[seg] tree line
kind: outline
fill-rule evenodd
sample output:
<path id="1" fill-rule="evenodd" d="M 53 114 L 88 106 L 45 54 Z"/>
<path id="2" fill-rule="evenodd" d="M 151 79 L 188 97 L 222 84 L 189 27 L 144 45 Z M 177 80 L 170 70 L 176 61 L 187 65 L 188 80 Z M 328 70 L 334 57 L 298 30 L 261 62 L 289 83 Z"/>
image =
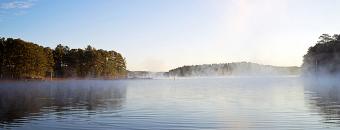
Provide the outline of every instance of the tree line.
<path id="1" fill-rule="evenodd" d="M 68 78 L 124 78 L 126 75 L 126 62 L 124 57 L 119 53 L 113 50 L 109 51 L 94 48 L 89 45 L 84 49 L 70 49 L 70 47 L 59 44 L 54 50 L 48 47 L 44 47 L 37 44 L 19 39 L 7 38 L 0 38 L 0 79 L 43 79 L 47 77 Z"/>
<path id="2" fill-rule="evenodd" d="M 177 76 L 181 77 L 198 76 L 219 76 L 238 75 L 296 75 L 300 73 L 300 67 L 294 67 L 296 66 L 288 67 L 282 67 L 267 65 L 263 65 L 255 63 L 247 62 L 235 62 L 231 63 L 211 64 L 198 65 L 184 66 L 173 69 L 168 72 L 165 73 L 165 76 Z"/>
<path id="3" fill-rule="evenodd" d="M 328 34 L 322 34 L 316 44 L 308 49 L 307 54 L 304 55 L 303 60 L 303 65 L 302 65 L 304 72 L 305 75 L 316 75 L 321 74 L 334 75 L 339 74 L 340 70 L 340 34 L 335 34 L 332 36 Z"/>

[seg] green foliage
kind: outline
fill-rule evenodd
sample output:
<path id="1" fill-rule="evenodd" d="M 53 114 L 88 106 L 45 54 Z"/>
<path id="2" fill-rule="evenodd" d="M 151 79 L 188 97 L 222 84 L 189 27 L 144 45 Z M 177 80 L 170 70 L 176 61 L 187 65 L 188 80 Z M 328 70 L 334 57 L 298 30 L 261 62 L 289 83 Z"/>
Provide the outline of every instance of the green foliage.
<path id="1" fill-rule="evenodd" d="M 70 49 L 66 46 L 58 45 L 54 51 L 54 57 L 56 76 L 59 77 L 79 77 L 86 78 L 84 77 L 91 78 L 122 78 L 126 77 L 126 63 L 124 58 L 118 53 L 114 51 L 107 51 L 101 49 L 97 50 L 89 45 L 84 49 Z"/>
<path id="2" fill-rule="evenodd" d="M 20 39 L 16 39 L 8 38 L 7 39 L 1 38 L 1 45 L 0 49 L 1 55 L 1 61 L 0 73 L 2 79 L 11 79 L 34 78 L 41 78 L 45 77 L 46 73 L 52 71 L 53 64 L 53 60 L 51 60 L 51 50 L 43 47 L 36 44 L 24 41 Z"/>
<path id="3" fill-rule="evenodd" d="M 43 47 L 33 43 L 24 41 L 20 39 L 4 38 L 0 38 L 0 79 L 10 79 L 37 78 L 41 79 L 49 76 L 53 73 L 55 77 L 65 78 L 74 77 L 79 77 L 86 78 L 84 77 L 95 78 L 124 78 L 126 75 L 126 64 L 125 60 L 122 55 L 114 51 L 97 50 L 90 46 L 84 49 L 71 49 L 67 46 L 64 46 L 60 44 L 53 50 L 47 47 Z"/>
<path id="4" fill-rule="evenodd" d="M 303 64 L 304 74 L 321 74 L 319 73 L 328 74 L 337 74 L 340 70 L 340 35 L 335 33 L 332 37 L 328 34 L 323 34 L 318 38 L 320 39 L 316 44 L 316 45 L 309 48 L 307 53 L 303 58 Z"/>

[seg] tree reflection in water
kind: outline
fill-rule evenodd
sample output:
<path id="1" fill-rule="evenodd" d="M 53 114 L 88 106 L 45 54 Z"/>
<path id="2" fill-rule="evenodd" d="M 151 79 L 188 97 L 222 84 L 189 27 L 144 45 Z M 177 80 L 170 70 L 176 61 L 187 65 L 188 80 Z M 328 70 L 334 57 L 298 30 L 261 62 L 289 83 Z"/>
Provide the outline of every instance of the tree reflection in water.
<path id="1" fill-rule="evenodd" d="M 305 83 L 305 86 L 306 90 L 310 92 L 309 100 L 311 108 L 311 110 L 317 113 L 321 116 L 322 116 L 324 120 L 322 122 L 326 123 L 330 123 L 340 125 L 340 82 L 336 81 L 323 81 L 319 80 L 321 81 L 317 81 L 311 82 L 309 81 Z"/>
<path id="2" fill-rule="evenodd" d="M 79 112 L 83 113 L 88 111 L 88 114 L 94 114 L 98 111 L 110 109 L 111 110 L 121 108 L 126 98 L 126 87 L 123 82 L 115 81 L 74 80 L 73 80 L 72 81 L 68 81 L 28 82 L 15 82 L 1 83 L 0 92 L 0 128 L 13 123 L 17 125 L 29 121 L 24 119 L 36 116 L 42 116 L 53 113 L 56 116 L 60 116 L 73 114 Z"/>

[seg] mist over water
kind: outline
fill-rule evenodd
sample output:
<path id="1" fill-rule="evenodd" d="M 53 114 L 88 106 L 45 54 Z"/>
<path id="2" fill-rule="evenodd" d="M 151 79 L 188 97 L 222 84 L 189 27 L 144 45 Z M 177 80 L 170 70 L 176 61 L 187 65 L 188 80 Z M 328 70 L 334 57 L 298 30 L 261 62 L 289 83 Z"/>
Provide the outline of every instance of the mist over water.
<path id="1" fill-rule="evenodd" d="M 329 85 L 311 84 L 297 76 L 275 76 L 271 77 L 231 76 L 230 77 L 190 78 L 144 80 L 146 79 L 132 80 L 77 80 L 55 81 L 13 82 L 2 82 L 0 89 L 0 128 L 29 129 L 138 129 L 142 128 L 149 129 L 327 129 L 338 129 L 340 125 L 339 107 L 340 91 L 337 84 Z"/>
<path id="2" fill-rule="evenodd" d="M 309 79 L 304 81 L 305 90 L 310 94 L 312 98 L 310 98 L 309 102 L 311 105 L 311 111 L 318 113 L 319 115 L 323 117 L 322 122 L 326 123 L 339 124 L 336 126 L 340 126 L 340 112 L 339 114 L 340 108 L 340 81 L 338 80 L 334 77 L 329 78 L 325 77 L 318 77 L 320 78 L 316 78 L 312 81 Z"/>
<path id="3" fill-rule="evenodd" d="M 247 62 L 231 62 L 233 63 L 213 64 L 196 65 L 188 66 L 184 66 L 173 69 L 168 72 L 164 74 L 168 76 L 183 77 L 194 77 L 219 76 L 269 76 L 290 75 L 299 75 L 300 73 L 300 67 L 293 66 L 287 67 L 281 67 L 277 66 L 265 65 L 255 63 Z"/>
<path id="4" fill-rule="evenodd" d="M 0 129 L 33 130 L 188 130 L 264 129 L 273 130 L 305 129 L 309 130 L 340 129 L 340 34 L 326 34 L 335 32 L 340 30 L 340 1 L 252 0 L 110 0 L 103 1 L 21 0 L 0 0 Z M 317 40 L 317 34 L 321 34 Z"/>
<path id="5" fill-rule="evenodd" d="M 245 77 L 249 76 L 254 77 L 265 77 L 288 76 L 286 75 L 295 76 L 300 75 L 301 71 L 301 67 L 293 66 L 284 67 L 268 65 L 264 65 L 250 62 L 233 62 L 231 63 L 212 64 L 194 65 L 188 65 L 169 70 L 168 72 L 160 72 L 138 71 L 129 71 L 127 77 L 131 79 L 158 79 L 171 78 L 169 79 L 178 78 L 217 78 L 230 77 L 241 76 Z"/>

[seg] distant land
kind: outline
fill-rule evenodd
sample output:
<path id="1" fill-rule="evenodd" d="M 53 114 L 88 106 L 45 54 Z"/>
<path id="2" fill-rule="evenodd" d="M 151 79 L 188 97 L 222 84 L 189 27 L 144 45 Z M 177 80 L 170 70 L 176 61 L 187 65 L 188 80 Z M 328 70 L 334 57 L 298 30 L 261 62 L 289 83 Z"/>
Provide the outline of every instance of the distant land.
<path id="1" fill-rule="evenodd" d="M 128 77 L 131 78 L 144 78 L 169 77 L 194 77 L 217 76 L 262 76 L 285 75 L 299 75 L 301 71 L 301 68 L 296 66 L 284 67 L 268 65 L 264 65 L 250 62 L 232 62 L 232 63 L 210 64 L 196 65 L 184 66 L 169 70 L 168 72 L 160 72 L 138 71 L 129 71 L 128 73 Z"/>
<path id="2" fill-rule="evenodd" d="M 340 34 L 328 35 L 330 34 L 322 34 L 319 38 L 315 45 L 310 47 L 307 52 L 303 57 L 303 63 L 301 67 L 295 66 L 282 67 L 282 66 L 265 65 L 249 62 L 238 62 L 226 63 L 214 64 L 192 65 L 188 65 L 169 70 L 168 72 L 150 72 L 146 71 L 132 72 L 127 73 L 129 78 L 142 78 L 165 77 L 193 77 L 216 76 L 264 76 L 287 75 L 302 75 L 305 77 L 324 77 L 328 78 L 332 77 L 339 81 L 340 73 Z"/>
<path id="3" fill-rule="evenodd" d="M 170 70 L 170 71 L 165 73 L 166 76 L 191 77 L 189 76 L 221 76 L 240 75 L 248 75 L 252 76 L 261 75 L 299 75 L 301 68 L 296 66 L 284 67 L 268 65 L 264 65 L 250 62 L 232 62 L 232 63 L 210 64 L 198 65 L 184 66 Z"/>
<path id="4" fill-rule="evenodd" d="M 132 79 L 152 79 L 158 77 L 156 78 L 165 77 L 165 72 L 159 72 L 143 71 L 127 71 L 127 78 Z"/>

